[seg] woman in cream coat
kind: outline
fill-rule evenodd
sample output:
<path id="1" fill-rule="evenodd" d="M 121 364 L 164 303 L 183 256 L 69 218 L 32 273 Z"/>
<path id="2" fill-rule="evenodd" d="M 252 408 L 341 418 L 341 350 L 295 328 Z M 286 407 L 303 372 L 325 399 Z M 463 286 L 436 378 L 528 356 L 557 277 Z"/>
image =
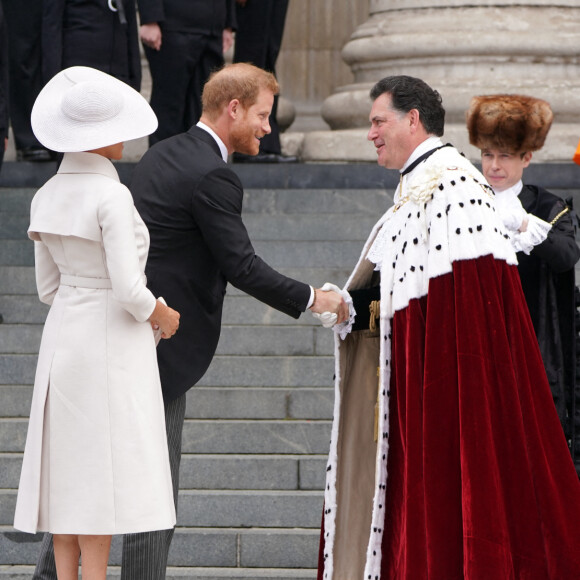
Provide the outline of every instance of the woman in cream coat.
<path id="1" fill-rule="evenodd" d="M 34 241 L 37 287 L 41 301 L 51 305 L 42 337 L 14 524 L 17 529 L 32 533 L 39 531 L 53 532 L 58 579 L 77 578 L 79 556 L 82 552 L 82 571 L 85 578 L 105 579 L 111 535 L 171 528 L 176 523 L 164 421 L 163 403 L 156 359 L 153 325 L 167 339 L 177 330 L 179 314 L 156 299 L 145 286 L 144 268 L 149 244 L 148 232 L 110 160 L 122 158 L 123 141 L 151 134 L 158 122 L 145 100 L 130 87 L 104 73 L 85 67 L 74 67 L 57 74 L 40 93 L 32 113 L 32 125 L 38 139 L 49 149 L 66 152 L 57 174 L 38 191 L 32 202 L 29 236 Z"/>

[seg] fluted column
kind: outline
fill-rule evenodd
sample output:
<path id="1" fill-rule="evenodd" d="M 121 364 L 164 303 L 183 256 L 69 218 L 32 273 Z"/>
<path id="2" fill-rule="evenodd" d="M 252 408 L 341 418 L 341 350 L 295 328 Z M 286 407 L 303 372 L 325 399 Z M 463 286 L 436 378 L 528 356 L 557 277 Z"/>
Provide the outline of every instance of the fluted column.
<path id="1" fill-rule="evenodd" d="M 548 100 L 554 110 L 555 120 L 544 149 L 536 154 L 535 159 L 547 161 L 570 161 L 580 137 L 580 8 L 578 0 L 521 0 L 517 2 L 506 0 L 371 0 L 368 20 L 357 29 L 343 49 L 342 56 L 353 72 L 354 84 L 340 87 L 324 101 L 321 112 L 324 119 L 333 130 L 307 133 L 303 150 L 304 159 L 312 161 L 358 161 L 375 160 L 374 148 L 366 142 L 370 105 L 369 90 L 376 81 L 385 76 L 403 74 L 420 77 L 441 93 L 447 114 L 445 139 L 452 142 L 473 159 L 478 158 L 478 151 L 469 145 L 465 125 L 465 113 L 472 95 L 502 92 L 527 94 Z"/>

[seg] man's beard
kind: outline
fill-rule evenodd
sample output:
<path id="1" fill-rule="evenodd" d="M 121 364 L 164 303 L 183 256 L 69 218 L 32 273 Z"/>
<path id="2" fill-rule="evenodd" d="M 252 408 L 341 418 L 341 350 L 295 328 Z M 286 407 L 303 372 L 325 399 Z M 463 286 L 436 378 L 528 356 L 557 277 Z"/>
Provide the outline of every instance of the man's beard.
<path id="1" fill-rule="evenodd" d="M 254 132 L 249 128 L 243 124 L 239 127 L 233 128 L 230 137 L 230 142 L 234 151 L 240 153 L 247 155 L 257 155 L 259 151 L 259 144 L 256 142 Z"/>

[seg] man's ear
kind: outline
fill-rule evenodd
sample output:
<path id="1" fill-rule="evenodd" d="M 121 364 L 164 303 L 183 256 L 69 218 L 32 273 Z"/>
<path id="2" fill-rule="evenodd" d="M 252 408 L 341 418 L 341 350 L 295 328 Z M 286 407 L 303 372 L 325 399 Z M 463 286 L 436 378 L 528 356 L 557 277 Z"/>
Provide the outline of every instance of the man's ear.
<path id="1" fill-rule="evenodd" d="M 237 99 L 232 99 L 228 104 L 227 111 L 228 109 L 228 115 L 233 119 L 235 119 L 238 115 L 240 111 L 241 107 L 240 101 Z"/>
<path id="2" fill-rule="evenodd" d="M 409 122 L 412 129 L 415 130 L 421 125 L 420 116 L 419 111 L 416 109 L 412 109 L 408 112 L 409 118 Z"/>
<path id="3" fill-rule="evenodd" d="M 524 168 L 527 168 L 529 165 L 531 161 L 532 157 L 532 152 L 527 152 L 523 154 L 522 160 L 524 163 Z"/>

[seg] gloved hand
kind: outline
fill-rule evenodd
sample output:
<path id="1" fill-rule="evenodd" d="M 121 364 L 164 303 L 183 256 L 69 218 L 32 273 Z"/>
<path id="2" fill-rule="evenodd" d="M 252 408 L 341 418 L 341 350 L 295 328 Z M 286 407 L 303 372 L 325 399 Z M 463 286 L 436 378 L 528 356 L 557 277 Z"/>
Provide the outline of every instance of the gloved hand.
<path id="1" fill-rule="evenodd" d="M 349 308 L 349 319 L 337 325 L 337 316 L 335 313 L 325 312 L 319 314 L 313 312 L 312 315 L 320 321 L 324 328 L 331 328 L 343 338 L 349 333 L 352 327 L 356 314 L 350 294 L 346 291 L 331 283 L 325 283 L 321 288 L 322 291 L 328 291 L 333 290 L 342 296 Z"/>
<path id="2" fill-rule="evenodd" d="M 336 313 L 326 312 L 321 313 L 321 314 L 312 312 L 312 315 L 319 320 L 324 328 L 332 328 L 336 323 L 338 317 Z"/>
<path id="3" fill-rule="evenodd" d="M 518 231 L 528 216 L 515 192 L 511 191 L 505 191 L 503 192 L 496 193 L 496 209 L 506 228 L 512 232 Z"/>

